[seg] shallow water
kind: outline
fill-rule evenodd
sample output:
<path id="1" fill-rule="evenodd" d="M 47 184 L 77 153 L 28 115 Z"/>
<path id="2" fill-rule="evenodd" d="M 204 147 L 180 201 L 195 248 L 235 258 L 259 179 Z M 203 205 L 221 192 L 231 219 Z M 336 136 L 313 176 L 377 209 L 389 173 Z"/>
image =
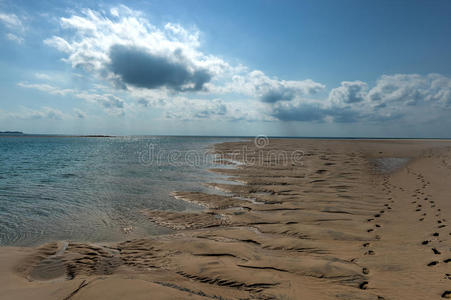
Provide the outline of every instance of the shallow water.
<path id="1" fill-rule="evenodd" d="M 409 159 L 407 158 L 387 157 L 385 158 L 379 158 L 374 160 L 374 163 L 377 171 L 381 173 L 390 173 L 395 171 L 403 167 L 404 165 L 408 163 Z"/>
<path id="2" fill-rule="evenodd" d="M 143 209 L 180 210 L 200 209 L 197 206 L 171 197 L 170 191 L 204 191 L 209 189 L 200 183 L 221 180 L 222 176 L 208 171 L 207 168 L 218 167 L 213 163 L 214 156 L 206 152 L 215 143 L 228 141 L 233 139 L 189 137 L 132 137 L 110 138 L 48 137 L 0 137 L 0 245 L 33 245 L 55 240 L 100 241 L 113 241 L 169 232 L 168 230 L 152 224 L 139 212 Z"/>

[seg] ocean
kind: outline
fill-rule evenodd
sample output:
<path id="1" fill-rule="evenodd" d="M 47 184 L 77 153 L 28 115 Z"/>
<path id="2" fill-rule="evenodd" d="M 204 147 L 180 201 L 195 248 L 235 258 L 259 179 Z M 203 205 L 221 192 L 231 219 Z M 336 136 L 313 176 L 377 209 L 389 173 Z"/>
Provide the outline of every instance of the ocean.
<path id="1" fill-rule="evenodd" d="M 152 234 L 162 234 L 171 232 L 148 221 L 141 211 L 145 209 L 172 210 L 200 210 L 198 206 L 176 199 L 169 194 L 173 191 L 211 191 L 201 183 L 225 180 L 222 176 L 207 170 L 218 166 L 214 161 L 214 155 L 207 151 L 216 143 L 237 140 L 233 138 L 197 137 L 20 137 L 0 137 L 0 245 L 30 246 L 56 240 L 64 240 L 94 242 L 109 242 L 142 237 Z"/>

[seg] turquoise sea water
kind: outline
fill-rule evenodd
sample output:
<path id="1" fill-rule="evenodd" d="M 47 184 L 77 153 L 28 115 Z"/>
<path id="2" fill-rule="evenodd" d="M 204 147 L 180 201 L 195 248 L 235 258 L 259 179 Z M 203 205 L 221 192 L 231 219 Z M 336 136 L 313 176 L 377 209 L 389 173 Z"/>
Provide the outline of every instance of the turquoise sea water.
<path id="1" fill-rule="evenodd" d="M 170 196 L 171 191 L 203 191 L 208 189 L 200 183 L 220 180 L 220 176 L 206 170 L 215 166 L 211 155 L 206 152 L 215 143 L 227 141 L 234 139 L 191 137 L 126 137 L 104 138 L 62 137 L 0 137 L 0 245 L 35 245 L 54 240 L 101 241 L 114 241 L 168 232 L 168 230 L 157 226 L 147 221 L 140 211 L 145 208 L 167 210 L 194 210 L 199 208 Z"/>

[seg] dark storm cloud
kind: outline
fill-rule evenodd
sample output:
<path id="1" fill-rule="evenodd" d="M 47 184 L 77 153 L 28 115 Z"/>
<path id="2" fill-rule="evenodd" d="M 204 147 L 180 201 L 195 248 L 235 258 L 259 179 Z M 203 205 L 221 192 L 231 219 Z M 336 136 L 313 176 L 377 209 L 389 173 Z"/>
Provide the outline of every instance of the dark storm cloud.
<path id="1" fill-rule="evenodd" d="M 164 87 L 179 91 L 197 91 L 202 89 L 205 83 L 211 81 L 211 76 L 206 70 L 200 69 L 192 71 L 187 62 L 174 61 L 162 56 L 153 55 L 140 48 L 129 46 L 115 45 L 110 48 L 109 56 L 111 60 L 110 69 L 113 73 L 119 76 L 122 82 L 138 87 L 153 89 Z M 181 54 L 177 51 L 173 54 L 180 58 Z"/>

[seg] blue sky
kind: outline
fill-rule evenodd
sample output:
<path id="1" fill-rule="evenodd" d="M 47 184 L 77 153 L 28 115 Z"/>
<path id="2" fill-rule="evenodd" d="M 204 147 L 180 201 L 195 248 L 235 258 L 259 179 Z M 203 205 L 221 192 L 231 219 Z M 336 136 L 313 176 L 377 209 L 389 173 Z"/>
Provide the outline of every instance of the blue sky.
<path id="1" fill-rule="evenodd" d="M 163 134 L 325 136 L 450 137 L 451 117 L 451 2 L 447 1 L 205 1 L 129 1 L 125 2 L 63 1 L 0 1 L 0 130 L 20 130 L 31 133 L 106 134 Z"/>

